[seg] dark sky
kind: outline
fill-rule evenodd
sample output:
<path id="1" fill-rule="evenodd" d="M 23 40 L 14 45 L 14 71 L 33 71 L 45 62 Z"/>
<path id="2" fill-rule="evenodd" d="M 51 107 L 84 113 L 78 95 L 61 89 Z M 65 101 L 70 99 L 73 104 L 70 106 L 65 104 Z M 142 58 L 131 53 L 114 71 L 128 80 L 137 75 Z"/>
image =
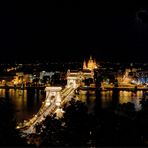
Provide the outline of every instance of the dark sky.
<path id="1" fill-rule="evenodd" d="M 0 18 L 0 36 L 1 40 L 0 45 L 0 59 L 21 59 L 25 60 L 30 59 L 36 59 L 73 60 L 80 60 L 91 55 L 95 56 L 98 59 L 123 61 L 134 60 L 132 61 L 141 60 L 147 61 L 148 37 L 148 10 L 145 4 L 131 3 L 133 4 L 123 3 L 115 3 L 111 2 L 97 3 L 93 1 L 88 2 L 84 1 L 77 2 L 73 1 L 68 2 L 64 1 L 57 2 L 53 4 L 49 4 L 44 2 L 26 1 L 18 3 L 14 1 L 10 1 L 10 3 L 4 3 L 5 7 L 2 6 Z"/>

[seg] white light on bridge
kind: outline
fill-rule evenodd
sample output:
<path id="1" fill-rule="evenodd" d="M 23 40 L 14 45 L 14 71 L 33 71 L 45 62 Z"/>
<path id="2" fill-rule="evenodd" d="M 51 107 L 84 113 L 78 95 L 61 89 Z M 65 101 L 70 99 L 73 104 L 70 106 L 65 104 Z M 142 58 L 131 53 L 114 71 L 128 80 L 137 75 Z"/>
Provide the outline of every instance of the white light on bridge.
<path id="1" fill-rule="evenodd" d="M 56 106 L 60 106 L 61 103 L 60 102 L 56 102 Z"/>
<path id="2" fill-rule="evenodd" d="M 64 112 L 62 108 L 58 108 L 56 111 L 56 114 L 57 118 L 61 118 L 62 117 Z"/>
<path id="3" fill-rule="evenodd" d="M 45 105 L 47 106 L 51 106 L 49 105 L 51 104 L 49 100 L 47 101 L 46 101 Z"/>

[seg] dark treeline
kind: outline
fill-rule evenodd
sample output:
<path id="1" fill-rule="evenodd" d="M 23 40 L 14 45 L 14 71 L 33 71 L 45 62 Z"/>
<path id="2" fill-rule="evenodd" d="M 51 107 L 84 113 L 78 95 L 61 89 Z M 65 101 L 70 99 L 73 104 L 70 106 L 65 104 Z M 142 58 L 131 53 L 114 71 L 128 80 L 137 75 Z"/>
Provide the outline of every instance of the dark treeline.
<path id="1" fill-rule="evenodd" d="M 99 108 L 101 102 L 97 98 L 95 102 L 99 104 L 94 106 L 94 112 L 88 112 L 88 105 L 80 101 L 75 101 L 73 98 L 70 102 L 69 106 L 64 108 L 65 112 L 62 119 L 57 119 L 53 117 L 48 117 L 43 121 L 42 125 L 39 125 L 36 127 L 39 134 L 40 146 L 47 146 L 51 147 L 55 146 L 70 147 L 72 146 L 77 147 L 88 147 L 97 146 L 95 147 L 104 146 L 147 146 L 148 136 L 148 127 L 147 129 L 148 121 L 148 103 L 146 100 L 142 105 L 142 110 L 135 112 L 134 104 L 130 103 L 114 105 L 114 102 L 108 109 L 103 109 Z M 117 96 L 115 94 L 114 99 L 117 99 Z M 44 125 L 44 129 L 43 126 L 41 126 Z"/>

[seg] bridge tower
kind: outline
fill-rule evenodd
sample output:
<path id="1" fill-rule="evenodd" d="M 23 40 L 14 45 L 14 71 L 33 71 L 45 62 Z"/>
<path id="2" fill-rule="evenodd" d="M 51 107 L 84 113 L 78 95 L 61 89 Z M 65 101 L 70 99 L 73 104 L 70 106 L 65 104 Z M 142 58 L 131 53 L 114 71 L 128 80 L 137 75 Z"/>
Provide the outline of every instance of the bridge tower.
<path id="1" fill-rule="evenodd" d="M 46 93 L 46 97 L 45 104 L 46 106 L 50 106 L 52 103 L 56 103 L 57 106 L 60 106 L 61 100 L 61 95 L 60 91 L 62 90 L 62 87 L 46 87 L 45 89 Z"/>
<path id="2" fill-rule="evenodd" d="M 69 77 L 71 76 L 67 77 L 67 85 L 68 89 L 70 87 L 76 88 L 77 86 L 77 82 L 78 78 L 76 77 Z"/>

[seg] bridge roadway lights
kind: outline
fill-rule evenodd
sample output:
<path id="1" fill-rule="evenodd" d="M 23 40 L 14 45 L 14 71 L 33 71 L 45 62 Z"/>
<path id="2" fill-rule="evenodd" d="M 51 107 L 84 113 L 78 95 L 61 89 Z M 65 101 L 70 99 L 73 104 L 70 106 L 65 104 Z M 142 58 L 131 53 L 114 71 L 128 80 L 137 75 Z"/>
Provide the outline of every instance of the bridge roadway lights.
<path id="1" fill-rule="evenodd" d="M 62 87 L 47 87 L 45 88 L 46 94 L 46 98 L 45 103 L 46 101 L 45 105 L 48 106 L 52 103 L 56 102 L 54 103 L 60 103 L 61 101 L 61 96 L 60 92 L 62 89 Z"/>

